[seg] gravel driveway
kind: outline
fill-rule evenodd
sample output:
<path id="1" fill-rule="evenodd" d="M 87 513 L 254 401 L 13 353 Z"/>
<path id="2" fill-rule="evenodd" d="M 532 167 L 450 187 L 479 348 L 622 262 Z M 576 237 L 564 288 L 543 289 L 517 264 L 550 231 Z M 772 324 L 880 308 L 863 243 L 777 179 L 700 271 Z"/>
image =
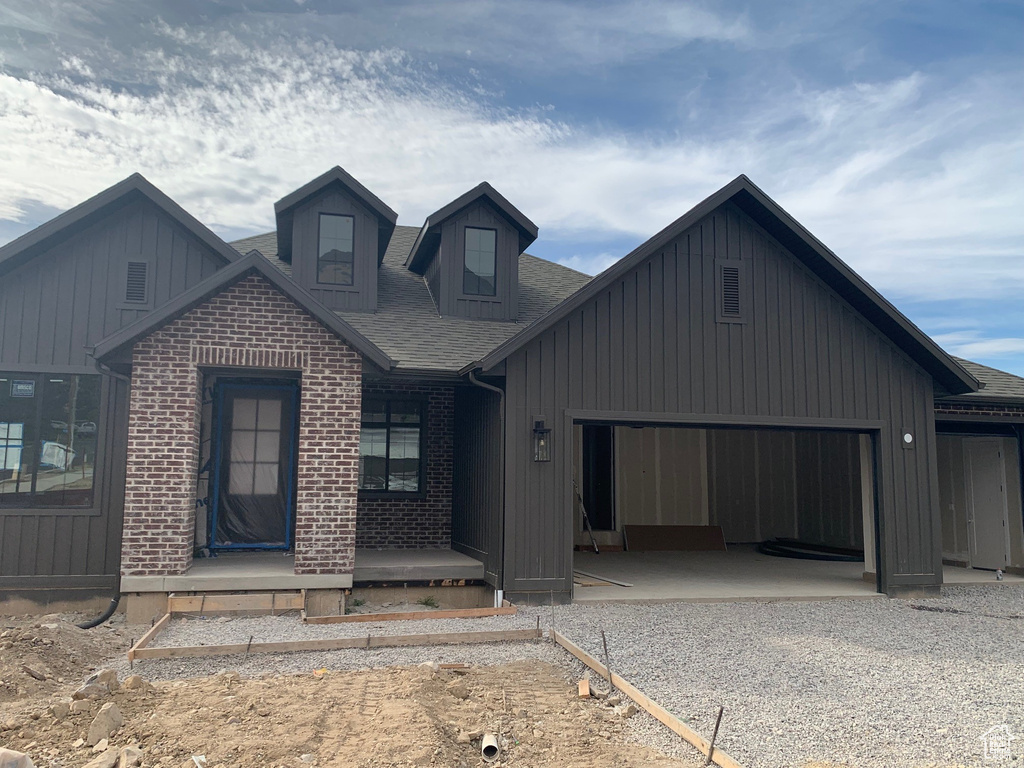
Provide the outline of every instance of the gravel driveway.
<path id="1" fill-rule="evenodd" d="M 612 669 L 708 737 L 718 705 L 726 707 L 718 744 L 749 768 L 777 768 L 819 761 L 858 768 L 981 765 L 1022 765 L 1021 761 L 984 761 L 982 733 L 1004 722 L 1022 740 L 1013 742 L 1015 755 L 1024 752 L 1024 592 L 1020 586 L 946 587 L 942 599 L 809 602 L 570 606 L 558 609 L 555 627 L 601 659 L 600 629 L 607 633 Z"/>
<path id="2" fill-rule="evenodd" d="M 601 659 L 600 630 L 605 629 L 613 669 L 707 737 L 719 704 L 726 707 L 718 745 L 749 768 L 779 768 L 819 762 L 855 768 L 940 766 L 1023 765 L 1024 761 L 984 761 L 982 733 L 1004 722 L 1021 740 L 1012 742 L 1018 756 L 1024 750 L 1024 589 L 1019 584 L 945 588 L 941 599 L 762 603 L 573 605 L 556 607 L 555 628 Z M 135 669 L 152 678 L 200 675 L 231 667 L 245 674 L 304 671 L 320 666 L 351 668 L 417 663 L 426 660 L 502 663 L 520 658 L 562 659 L 571 678 L 580 674 L 579 664 L 546 642 L 475 646 L 362 650 L 140 662 Z M 543 628 L 550 627 L 551 609 L 522 609 L 518 616 L 482 619 L 304 626 L 293 617 L 174 621 L 157 645 L 259 641 L 372 634 L 507 629 L 535 626 L 538 614 Z M 645 716 L 634 724 L 638 740 L 665 748 L 676 738 Z M 683 756 L 694 752 L 669 748 Z"/>

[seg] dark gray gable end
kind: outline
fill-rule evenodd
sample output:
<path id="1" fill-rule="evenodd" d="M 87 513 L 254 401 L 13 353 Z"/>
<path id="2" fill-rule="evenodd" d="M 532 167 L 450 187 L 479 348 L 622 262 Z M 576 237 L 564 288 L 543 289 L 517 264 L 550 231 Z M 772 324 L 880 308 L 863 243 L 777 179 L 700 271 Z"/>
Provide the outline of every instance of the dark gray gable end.
<path id="1" fill-rule="evenodd" d="M 211 249 L 228 263 L 240 258 L 238 252 L 151 183 L 140 174 L 136 173 L 0 248 L 0 274 L 4 274 L 94 223 L 101 218 L 140 197 L 146 198 Z"/>
<path id="2" fill-rule="evenodd" d="M 479 199 L 484 197 L 519 233 L 519 251 L 521 255 L 538 237 L 538 227 L 487 182 L 481 183 L 429 216 L 420 231 L 406 261 L 406 266 L 412 271 L 422 274 L 427 267 L 427 263 L 436 250 L 440 234 L 441 225 L 447 220 Z"/>
<path id="3" fill-rule="evenodd" d="M 397 213 L 338 165 L 279 200 L 275 205 L 277 228 L 278 257 L 286 262 L 290 262 L 292 257 L 292 234 L 294 209 L 307 200 L 334 184 L 338 184 L 370 209 L 378 218 L 380 232 L 378 240 L 378 264 L 382 261 L 389 241 L 397 222 Z"/>
<path id="4" fill-rule="evenodd" d="M 952 394 L 963 394 L 979 390 L 979 382 L 847 265 L 745 176 L 741 175 L 705 200 L 595 278 L 585 286 L 475 364 L 465 367 L 463 373 L 477 368 L 488 371 L 605 289 L 620 277 L 654 254 L 666 244 L 727 202 L 732 202 L 795 256 Z"/>
<path id="5" fill-rule="evenodd" d="M 232 285 L 253 274 L 259 275 L 334 334 L 384 371 L 390 370 L 393 366 L 391 358 L 354 328 L 324 306 L 270 263 L 261 253 L 253 250 L 148 315 L 102 340 L 92 350 L 93 357 L 103 363 L 111 362 L 141 339 L 210 299 Z"/>

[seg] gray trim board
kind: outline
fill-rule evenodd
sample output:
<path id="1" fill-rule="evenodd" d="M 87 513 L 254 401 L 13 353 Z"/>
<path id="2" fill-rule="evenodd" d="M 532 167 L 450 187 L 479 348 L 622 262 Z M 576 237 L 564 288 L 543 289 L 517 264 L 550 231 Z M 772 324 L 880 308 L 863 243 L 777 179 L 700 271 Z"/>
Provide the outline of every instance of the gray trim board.
<path id="1" fill-rule="evenodd" d="M 601 411 L 566 409 L 565 416 L 573 422 L 608 423 L 628 424 L 641 423 L 651 426 L 659 424 L 692 426 L 753 428 L 758 427 L 868 432 L 877 431 L 886 427 L 886 422 L 877 420 L 833 419 L 705 414 L 684 414 L 655 412 Z"/>
<path id="2" fill-rule="evenodd" d="M 8 590 L 65 589 L 112 589 L 117 586 L 118 580 L 117 575 L 41 575 L 39 576 L 0 576 L 0 592 Z"/>
<path id="3" fill-rule="evenodd" d="M 666 246 L 674 239 L 728 202 L 733 202 L 785 248 L 789 250 L 858 311 L 891 339 L 952 394 L 962 394 L 979 390 L 979 382 L 881 295 L 745 176 L 741 175 L 692 209 L 590 282 L 529 326 L 498 347 L 480 361 L 480 367 L 486 371 L 552 327 Z"/>
<path id="4" fill-rule="evenodd" d="M 100 341 L 93 349 L 94 358 L 101 361 L 115 356 L 149 334 L 251 274 L 258 274 L 329 330 L 362 354 L 367 359 L 387 372 L 394 364 L 386 354 L 350 325 L 325 307 L 257 252 L 251 252 L 231 265 L 217 272 L 147 316 Z"/>

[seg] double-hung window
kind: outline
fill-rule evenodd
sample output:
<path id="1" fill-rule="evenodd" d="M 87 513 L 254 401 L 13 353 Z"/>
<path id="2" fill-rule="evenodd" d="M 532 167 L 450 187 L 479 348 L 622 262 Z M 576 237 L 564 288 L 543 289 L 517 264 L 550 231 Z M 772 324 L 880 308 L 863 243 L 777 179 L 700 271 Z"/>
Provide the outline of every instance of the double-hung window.
<path id="1" fill-rule="evenodd" d="M 44 374 L 0 372 L 0 507 L 14 508 L 55 507 L 90 507 L 93 503 L 95 466 L 98 448 L 98 426 L 100 422 L 100 377 L 96 375 Z"/>
<path id="2" fill-rule="evenodd" d="M 354 216 L 321 213 L 319 217 L 319 239 L 317 269 L 317 283 L 350 286 L 354 285 Z"/>
<path id="3" fill-rule="evenodd" d="M 411 400 L 364 398 L 360 438 L 359 487 L 361 491 L 392 493 L 419 493 L 423 487 L 423 453 L 422 449 L 424 404 L 420 401 Z"/>

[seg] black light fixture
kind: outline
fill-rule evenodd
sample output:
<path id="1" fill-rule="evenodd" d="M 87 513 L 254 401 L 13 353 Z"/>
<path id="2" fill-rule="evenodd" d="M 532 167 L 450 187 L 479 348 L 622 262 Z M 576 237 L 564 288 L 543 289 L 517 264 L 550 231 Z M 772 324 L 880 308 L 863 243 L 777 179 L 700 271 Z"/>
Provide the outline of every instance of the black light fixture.
<path id="1" fill-rule="evenodd" d="M 550 462 L 550 436 L 551 430 L 545 426 L 545 418 L 541 416 L 534 419 L 533 435 L 534 457 L 534 462 Z"/>

